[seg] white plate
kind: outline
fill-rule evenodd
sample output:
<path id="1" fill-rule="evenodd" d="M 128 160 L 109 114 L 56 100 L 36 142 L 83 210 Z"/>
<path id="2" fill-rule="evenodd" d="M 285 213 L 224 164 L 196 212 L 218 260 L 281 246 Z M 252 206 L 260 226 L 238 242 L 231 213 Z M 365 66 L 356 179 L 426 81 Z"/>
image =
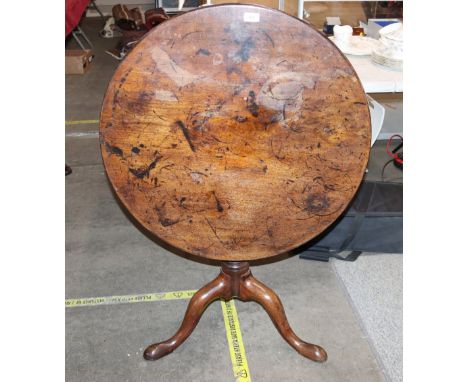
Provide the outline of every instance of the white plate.
<path id="1" fill-rule="evenodd" d="M 403 60 L 399 60 L 387 57 L 383 55 L 381 55 L 376 51 L 374 51 L 372 55 L 372 60 L 373 62 L 381 65 L 386 67 L 398 70 L 402 70 L 403 66 Z"/>
<path id="2" fill-rule="evenodd" d="M 362 56 L 365 55 L 371 55 L 373 51 L 377 46 L 378 41 L 372 38 L 363 36 L 350 36 L 350 41 L 346 44 L 340 43 L 335 40 L 334 35 L 328 38 L 345 54 Z"/>
<path id="3" fill-rule="evenodd" d="M 402 57 L 398 56 L 398 52 L 394 52 L 392 49 L 385 46 L 379 43 L 379 44 L 376 48 L 372 53 L 372 57 L 371 58 L 373 62 L 393 69 L 401 70 L 403 67 L 403 61 Z M 397 54 L 395 57 L 395 53 Z"/>

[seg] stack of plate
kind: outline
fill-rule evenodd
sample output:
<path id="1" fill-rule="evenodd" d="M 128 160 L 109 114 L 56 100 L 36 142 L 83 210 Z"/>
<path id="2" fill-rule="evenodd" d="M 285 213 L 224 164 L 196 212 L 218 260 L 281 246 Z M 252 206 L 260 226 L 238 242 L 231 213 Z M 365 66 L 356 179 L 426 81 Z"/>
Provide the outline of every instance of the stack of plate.
<path id="1" fill-rule="evenodd" d="M 340 41 L 333 36 L 329 39 L 335 43 L 335 44 L 343 53 L 351 55 L 371 55 L 374 49 L 377 47 L 378 41 L 374 39 L 369 37 L 359 36 L 349 36 L 349 40 L 345 42 Z"/>
<path id="2" fill-rule="evenodd" d="M 379 31 L 381 38 L 378 40 L 368 37 L 360 36 L 349 36 L 346 40 L 332 35 L 330 39 L 342 52 L 348 55 L 364 56 L 369 55 L 374 63 L 396 70 L 402 70 L 403 66 L 403 27 L 402 23 L 394 23 L 383 28 Z"/>
<path id="3" fill-rule="evenodd" d="M 372 61 L 378 64 L 394 69 L 401 70 L 403 66 L 403 25 L 400 23 L 394 23 L 382 28 L 379 32 L 381 36 L 378 45 L 372 53 Z"/>
<path id="4" fill-rule="evenodd" d="M 378 48 L 372 52 L 372 61 L 378 64 L 397 70 L 401 70 L 403 67 L 403 60 L 394 58 L 388 56 L 386 50 L 380 47 Z"/>

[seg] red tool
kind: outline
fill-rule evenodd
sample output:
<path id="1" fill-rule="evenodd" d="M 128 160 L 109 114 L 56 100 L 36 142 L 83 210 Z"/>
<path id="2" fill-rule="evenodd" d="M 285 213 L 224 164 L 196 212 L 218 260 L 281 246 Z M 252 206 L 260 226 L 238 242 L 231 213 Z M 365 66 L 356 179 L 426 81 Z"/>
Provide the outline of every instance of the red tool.
<path id="1" fill-rule="evenodd" d="M 388 155 L 392 158 L 393 158 L 393 162 L 395 166 L 401 169 L 403 168 L 403 151 L 399 152 L 397 151 L 400 150 L 403 146 L 403 138 L 400 134 L 395 134 L 391 136 L 387 142 L 386 150 Z M 394 149 L 390 151 L 390 147 L 392 143 L 392 142 L 395 137 L 399 138 L 401 141 Z"/>

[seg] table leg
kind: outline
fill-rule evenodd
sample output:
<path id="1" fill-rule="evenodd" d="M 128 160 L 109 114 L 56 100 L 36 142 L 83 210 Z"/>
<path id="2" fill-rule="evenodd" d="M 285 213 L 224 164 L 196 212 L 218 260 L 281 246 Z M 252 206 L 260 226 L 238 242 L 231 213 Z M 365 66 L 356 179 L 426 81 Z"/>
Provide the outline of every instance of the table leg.
<path id="1" fill-rule="evenodd" d="M 241 288 L 241 299 L 247 301 L 254 301 L 260 304 L 266 310 L 278 331 L 285 340 L 290 345 L 298 352 L 305 357 L 317 362 L 323 362 L 327 360 L 327 352 L 320 346 L 308 343 L 299 338 L 290 327 L 282 304 L 278 296 L 269 288 L 259 281 L 251 275 L 243 281 Z"/>
<path id="2" fill-rule="evenodd" d="M 207 306 L 216 299 L 229 300 L 233 298 L 237 298 L 243 301 L 254 301 L 258 303 L 266 310 L 280 334 L 294 349 L 307 358 L 317 362 L 323 362 L 327 360 L 327 354 L 322 347 L 305 342 L 295 334 L 288 323 L 282 303 L 276 294 L 269 288 L 253 277 L 248 262 L 225 262 L 222 266 L 220 275 L 197 292 L 191 299 L 182 323 L 176 334 L 166 341 L 154 344 L 147 347 L 144 353 L 144 358 L 148 360 L 156 360 L 170 353 L 183 343 L 194 330 Z"/>
<path id="3" fill-rule="evenodd" d="M 144 352 L 144 358 L 147 360 L 156 360 L 165 356 L 173 351 L 185 341 L 195 328 L 199 321 L 204 311 L 211 302 L 221 297 L 226 287 L 226 280 L 221 274 L 217 278 L 196 292 L 190 301 L 182 323 L 176 334 L 166 341 L 154 344 L 148 346 Z"/>

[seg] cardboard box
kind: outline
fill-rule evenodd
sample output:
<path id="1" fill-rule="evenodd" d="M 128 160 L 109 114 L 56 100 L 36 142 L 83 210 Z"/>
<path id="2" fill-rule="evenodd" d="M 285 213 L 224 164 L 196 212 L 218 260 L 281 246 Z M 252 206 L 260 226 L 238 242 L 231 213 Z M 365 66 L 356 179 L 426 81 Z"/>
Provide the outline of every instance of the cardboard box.
<path id="1" fill-rule="evenodd" d="M 65 74 L 85 74 L 89 69 L 91 63 L 94 57 L 91 50 L 65 50 Z"/>

